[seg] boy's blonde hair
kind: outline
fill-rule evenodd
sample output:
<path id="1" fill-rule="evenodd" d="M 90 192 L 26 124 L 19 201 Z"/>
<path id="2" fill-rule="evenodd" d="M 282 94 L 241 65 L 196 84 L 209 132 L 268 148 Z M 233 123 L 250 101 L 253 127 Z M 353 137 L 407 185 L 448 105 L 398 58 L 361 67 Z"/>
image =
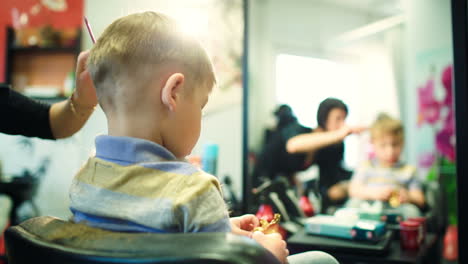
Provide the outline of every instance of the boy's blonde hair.
<path id="1" fill-rule="evenodd" d="M 215 74 L 209 57 L 199 42 L 183 33 L 174 20 L 165 15 L 154 12 L 143 12 L 129 15 L 118 19 L 106 28 L 92 49 L 88 61 L 88 68 L 96 88 L 99 102 L 103 109 L 115 106 L 116 97 L 129 102 L 132 98 L 138 101 L 138 96 L 146 96 L 145 89 L 157 76 L 157 72 L 165 65 L 173 65 L 185 75 L 185 82 L 192 87 L 202 86 L 211 88 L 215 82 Z"/>
<path id="2" fill-rule="evenodd" d="M 373 124 L 370 129 L 371 139 L 374 140 L 381 137 L 385 135 L 390 135 L 399 138 L 403 143 L 404 135 L 404 128 L 400 120 L 395 119 L 388 115 L 389 114 L 381 113 Z"/>

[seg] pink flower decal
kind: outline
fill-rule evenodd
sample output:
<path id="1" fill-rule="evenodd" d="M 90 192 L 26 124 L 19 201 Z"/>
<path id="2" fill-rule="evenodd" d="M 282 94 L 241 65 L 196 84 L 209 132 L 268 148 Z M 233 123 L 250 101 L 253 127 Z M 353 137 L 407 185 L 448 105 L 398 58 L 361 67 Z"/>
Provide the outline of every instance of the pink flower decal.
<path id="1" fill-rule="evenodd" d="M 451 161 L 455 161 L 455 128 L 454 111 L 452 107 L 450 107 L 449 111 L 445 119 L 443 124 L 443 128 L 437 133 L 436 138 L 436 147 L 439 152 L 446 157 Z"/>
<path id="2" fill-rule="evenodd" d="M 441 106 L 439 102 L 435 99 L 434 94 L 434 79 L 429 79 L 426 84 L 418 88 L 419 104 L 419 111 L 418 126 L 426 122 L 430 124 L 434 124 L 439 120 L 440 116 L 440 110 Z"/>
<path id="3" fill-rule="evenodd" d="M 455 143 L 456 139 L 455 132 L 455 116 L 453 108 L 453 65 L 449 65 L 442 69 L 442 72 L 440 76 L 442 85 L 445 92 L 445 96 L 443 100 L 438 101 L 435 97 L 435 84 L 433 78 L 428 79 L 425 84 L 418 88 L 418 127 L 425 123 L 431 125 L 435 130 L 435 144 L 437 152 L 450 161 L 455 161 Z M 420 156 L 419 161 L 419 166 L 426 168 L 430 167 L 435 158 L 426 153 Z"/>
<path id="4" fill-rule="evenodd" d="M 453 132 L 453 129 L 444 129 L 440 131 L 439 131 L 436 136 L 436 147 L 437 149 L 440 153 L 451 161 L 455 161 L 455 136 Z"/>
<path id="5" fill-rule="evenodd" d="M 421 155 L 420 154 L 419 161 L 419 166 L 423 168 L 430 168 L 434 163 L 436 159 L 436 155 L 432 152 L 428 152 Z"/>
<path id="6" fill-rule="evenodd" d="M 442 76 L 442 83 L 445 90 L 445 99 L 443 100 L 443 104 L 446 106 L 451 107 L 452 105 L 453 99 L 452 80 L 453 69 L 452 65 L 448 65 L 443 71 Z"/>

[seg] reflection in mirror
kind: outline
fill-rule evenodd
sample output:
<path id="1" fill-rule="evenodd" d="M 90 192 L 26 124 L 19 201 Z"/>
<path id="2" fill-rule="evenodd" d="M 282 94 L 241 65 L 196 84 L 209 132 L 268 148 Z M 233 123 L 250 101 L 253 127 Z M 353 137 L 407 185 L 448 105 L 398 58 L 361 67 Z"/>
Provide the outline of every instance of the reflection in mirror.
<path id="1" fill-rule="evenodd" d="M 283 211 L 292 218 L 310 215 L 310 206 L 315 213 L 332 214 L 340 207 L 348 204 L 350 197 L 387 202 L 397 194 L 399 203 L 413 205 L 419 215 L 427 216 L 433 213 L 444 216 L 429 220 L 432 231 L 443 232 L 447 225 L 457 224 L 455 192 L 454 122 L 452 92 L 452 45 L 450 3 L 434 1 L 341 1 L 291 1 L 266 0 L 249 2 L 249 87 L 248 102 L 249 180 L 254 192 L 246 194 L 252 212 L 256 212 L 261 204 L 272 203 L 274 210 Z M 296 205 L 294 210 L 282 209 L 276 202 L 287 203 L 280 194 L 285 190 L 285 195 L 294 194 L 294 199 L 287 200 Z M 320 105 L 328 98 L 335 98 L 346 107 L 332 105 L 320 110 Z M 382 125 L 375 123 L 380 113 L 385 113 L 392 121 Z M 305 206 L 300 196 L 307 196 L 309 204 Z M 435 202 L 430 200 L 433 195 L 442 199 Z M 271 193 L 279 194 L 277 199 L 271 197 Z"/>

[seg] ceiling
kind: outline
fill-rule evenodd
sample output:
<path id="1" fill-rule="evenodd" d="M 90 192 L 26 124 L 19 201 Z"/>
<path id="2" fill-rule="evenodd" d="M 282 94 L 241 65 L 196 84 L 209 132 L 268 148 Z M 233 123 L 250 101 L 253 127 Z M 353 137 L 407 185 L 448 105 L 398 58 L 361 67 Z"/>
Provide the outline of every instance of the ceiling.
<path id="1" fill-rule="evenodd" d="M 339 6 L 345 8 L 367 13 L 370 15 L 380 16 L 385 17 L 399 14 L 403 13 L 403 9 L 402 0 L 313 0 L 319 2 L 323 4 L 327 4 Z"/>

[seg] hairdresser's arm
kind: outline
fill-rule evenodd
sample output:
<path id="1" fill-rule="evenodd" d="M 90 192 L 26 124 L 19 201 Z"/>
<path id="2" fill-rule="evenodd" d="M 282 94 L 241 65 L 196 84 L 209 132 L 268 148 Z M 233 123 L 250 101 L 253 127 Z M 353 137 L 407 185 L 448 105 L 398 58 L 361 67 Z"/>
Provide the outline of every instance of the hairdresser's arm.
<path id="1" fill-rule="evenodd" d="M 362 132 L 368 128 L 364 127 L 353 127 L 345 125 L 343 127 L 337 130 L 333 131 L 324 131 L 320 128 L 317 129 L 310 133 L 298 135 L 288 140 L 286 146 L 288 153 L 309 153 L 313 155 L 316 151 L 324 147 L 331 145 L 336 144 L 344 140 L 345 137 L 351 134 L 355 133 L 357 134 Z"/>
<path id="2" fill-rule="evenodd" d="M 351 133 L 351 127 L 345 126 L 339 130 L 331 131 L 324 131 L 319 128 L 310 133 L 298 135 L 288 140 L 286 146 L 288 153 L 312 153 L 324 147 L 341 142 L 345 137 Z"/>
<path id="3" fill-rule="evenodd" d="M 97 98 L 95 89 L 89 73 L 86 69 L 86 62 L 89 54 L 88 50 L 80 54 L 78 58 L 76 70 L 76 89 L 71 97 L 65 101 L 53 104 L 50 109 L 49 116 L 52 133 L 55 138 L 64 138 L 72 135 L 82 128 L 92 113 L 97 103 Z"/>

